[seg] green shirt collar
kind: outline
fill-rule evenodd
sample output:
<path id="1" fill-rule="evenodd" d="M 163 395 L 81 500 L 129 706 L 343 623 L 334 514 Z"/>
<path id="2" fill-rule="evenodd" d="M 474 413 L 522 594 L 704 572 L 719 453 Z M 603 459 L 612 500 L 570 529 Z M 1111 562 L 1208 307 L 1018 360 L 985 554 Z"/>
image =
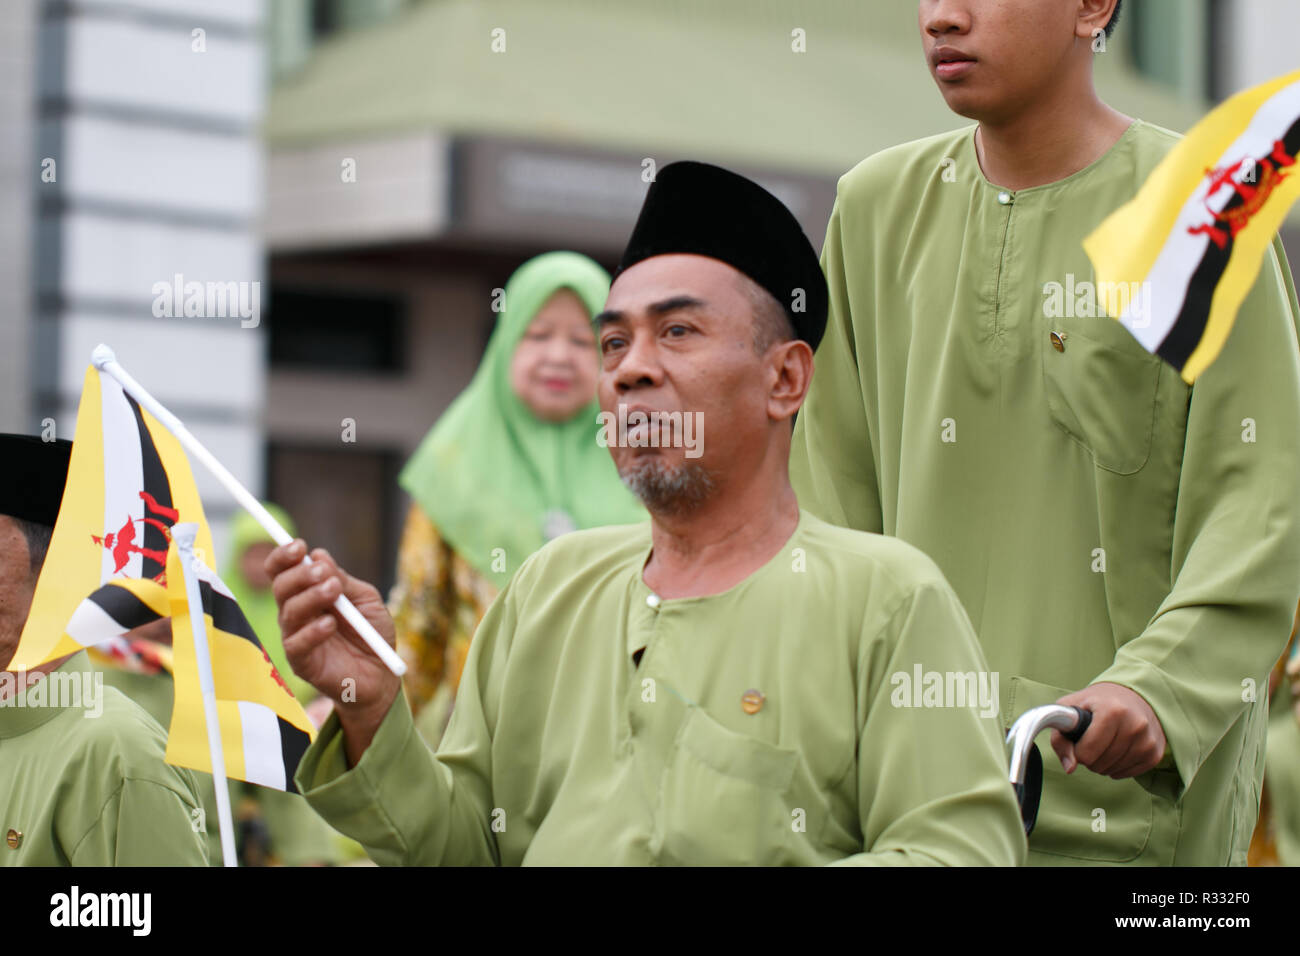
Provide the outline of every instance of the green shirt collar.
<path id="1" fill-rule="evenodd" d="M 13 696 L 7 693 L 20 677 L 14 672 L 0 672 L 0 686 L 8 695 L 0 701 L 0 739 L 18 737 L 48 722 L 68 709 L 82 710 L 85 705 L 85 693 L 95 672 L 84 650 L 74 654 L 53 671 L 27 687 L 25 691 Z M 78 675 L 75 686 L 69 681 L 49 682 L 52 674 Z M 103 692 L 103 683 L 97 683 L 90 692 L 100 696 Z"/>

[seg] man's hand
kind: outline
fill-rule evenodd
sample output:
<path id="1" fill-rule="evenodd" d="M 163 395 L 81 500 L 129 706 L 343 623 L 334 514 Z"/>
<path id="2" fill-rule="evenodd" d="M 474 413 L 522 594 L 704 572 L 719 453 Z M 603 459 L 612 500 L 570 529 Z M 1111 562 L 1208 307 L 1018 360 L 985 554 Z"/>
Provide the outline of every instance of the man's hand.
<path id="1" fill-rule="evenodd" d="M 265 569 L 272 578 L 273 593 L 277 603 L 284 650 L 293 671 L 333 702 L 343 728 L 349 765 L 356 766 L 400 690 L 400 680 L 372 652 L 361 637 L 333 609 L 334 600 L 343 592 L 391 646 L 395 644 L 395 628 L 379 593 L 372 585 L 354 578 L 339 568 L 323 548 L 311 552 L 312 565 L 301 564 L 307 548 L 300 538 L 291 543 L 274 549 L 266 560 Z"/>
<path id="2" fill-rule="evenodd" d="M 1051 744 L 1068 774 L 1080 763 L 1097 773 L 1120 779 L 1136 776 L 1154 768 L 1165 755 L 1166 737 L 1154 711 L 1140 695 L 1118 684 L 1101 682 L 1058 699 L 1058 704 L 1083 708 L 1092 712 L 1092 722 L 1078 744 L 1071 743 L 1058 730 L 1052 733 Z"/>

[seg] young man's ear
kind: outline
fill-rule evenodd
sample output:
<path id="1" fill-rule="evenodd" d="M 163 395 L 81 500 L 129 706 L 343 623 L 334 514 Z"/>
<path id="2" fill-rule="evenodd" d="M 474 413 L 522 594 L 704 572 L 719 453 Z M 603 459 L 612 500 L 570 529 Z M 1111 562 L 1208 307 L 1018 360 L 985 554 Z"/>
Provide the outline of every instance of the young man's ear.
<path id="1" fill-rule="evenodd" d="M 1076 29 L 1076 37 L 1093 41 L 1100 37 L 1110 38 L 1118 19 L 1116 15 L 1123 0 L 1080 0 L 1079 14 Z"/>

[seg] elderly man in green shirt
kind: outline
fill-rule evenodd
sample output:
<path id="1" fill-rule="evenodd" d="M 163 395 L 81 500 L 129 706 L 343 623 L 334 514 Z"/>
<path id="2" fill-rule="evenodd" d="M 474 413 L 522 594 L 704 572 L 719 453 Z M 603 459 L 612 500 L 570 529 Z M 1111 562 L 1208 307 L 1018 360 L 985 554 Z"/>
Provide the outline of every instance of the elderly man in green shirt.
<path id="1" fill-rule="evenodd" d="M 1092 52 L 1114 26 L 1118 0 L 920 0 L 919 21 L 925 53 L 948 106 L 979 125 L 893 148 L 865 160 L 841 179 L 821 258 L 830 289 L 830 316 L 813 386 L 795 432 L 790 475 L 804 505 L 827 521 L 902 538 L 933 557 L 962 600 L 1001 686 L 1004 719 L 1057 699 L 1093 711 L 1092 725 L 1076 745 L 1052 735 L 1060 761 L 1048 761 L 1038 825 L 1030 841 L 1030 863 L 1244 864 L 1259 801 L 1267 714 L 1266 675 L 1286 643 L 1300 587 L 1300 383 L 1296 296 L 1281 243 L 1276 240 L 1219 359 L 1191 387 L 1100 310 L 1083 238 L 1135 193 L 1176 140 L 1175 135 L 1107 107 L 1092 89 Z"/>
<path id="2" fill-rule="evenodd" d="M 164 764 L 166 739 L 162 728 L 138 706 L 112 687 L 105 687 L 83 651 L 26 673 L 0 672 L 0 866 L 206 866 L 208 861 L 195 782 L 192 772 Z M 31 436 L 0 435 L 0 631 L 0 665 L 10 662 L 24 627 L 66 481 L 71 442 L 46 442 Z"/>
<path id="3" fill-rule="evenodd" d="M 622 477 L 648 507 L 650 523 L 569 533 L 528 558 L 492 605 L 475 636 L 451 721 L 436 756 L 415 731 L 400 684 L 330 608 L 341 591 L 391 640 L 393 626 L 375 589 L 346 575 L 320 550 L 306 566 L 302 541 L 279 548 L 268 560 L 290 665 L 337 705 L 295 778 L 308 801 L 331 825 L 358 839 L 381 864 L 1016 864 L 1024 858 L 1024 837 L 1006 769 L 995 698 L 985 665 L 965 615 L 932 561 L 901 541 L 834 527 L 800 510 L 787 476 L 791 422 L 812 376 L 812 351 L 824 328 L 826 291 L 815 254 L 790 212 L 761 187 L 717 167 L 681 162 L 659 170 L 598 323 L 603 432 Z M 907 685 L 916 674 L 969 677 L 968 697 L 925 695 Z"/>

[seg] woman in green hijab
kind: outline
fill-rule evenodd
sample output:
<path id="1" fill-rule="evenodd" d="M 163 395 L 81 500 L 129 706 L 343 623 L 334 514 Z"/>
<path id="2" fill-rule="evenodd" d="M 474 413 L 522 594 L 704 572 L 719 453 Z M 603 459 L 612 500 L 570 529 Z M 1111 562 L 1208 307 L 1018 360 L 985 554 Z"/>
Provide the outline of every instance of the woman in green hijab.
<path id="1" fill-rule="evenodd" d="M 598 407 L 594 398 L 599 362 L 592 318 L 603 306 L 611 279 L 597 263 L 574 252 L 555 252 L 536 257 L 519 268 L 506 284 L 497 324 L 475 378 L 430 431 L 398 480 L 413 499 L 399 551 L 398 579 L 388 603 L 397 627 L 398 647 L 409 666 L 406 689 L 421 732 L 435 748 L 448 720 L 471 637 L 489 603 L 523 561 L 552 538 L 571 530 L 646 520 L 645 511 L 619 480 L 608 450 L 597 443 Z"/>

